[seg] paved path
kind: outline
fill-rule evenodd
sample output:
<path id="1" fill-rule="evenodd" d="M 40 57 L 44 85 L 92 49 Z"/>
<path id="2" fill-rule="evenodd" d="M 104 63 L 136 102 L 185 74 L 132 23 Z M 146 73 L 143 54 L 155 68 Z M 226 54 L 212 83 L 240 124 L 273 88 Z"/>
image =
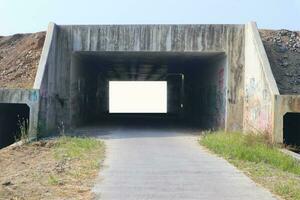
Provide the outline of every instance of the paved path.
<path id="1" fill-rule="evenodd" d="M 227 200 L 231 199 L 242 200 L 246 199 L 253 200 L 264 200 L 275 199 L 270 193 L 256 184 L 226 161 L 209 153 L 197 144 L 197 136 L 192 134 L 187 131 L 163 130 L 121 129 L 111 130 L 94 130 L 99 137 L 105 140 L 107 147 L 107 154 L 103 169 L 100 173 L 98 181 L 93 189 L 98 199 L 109 200 L 180 200 L 200 199 L 207 200 Z"/>

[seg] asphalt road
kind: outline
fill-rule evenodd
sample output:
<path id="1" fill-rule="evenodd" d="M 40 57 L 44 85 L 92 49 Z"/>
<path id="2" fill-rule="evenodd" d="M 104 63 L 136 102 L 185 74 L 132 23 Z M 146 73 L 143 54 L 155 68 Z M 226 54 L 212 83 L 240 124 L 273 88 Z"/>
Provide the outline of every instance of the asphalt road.
<path id="1" fill-rule="evenodd" d="M 110 200 L 178 200 L 200 199 L 211 200 L 267 200 L 276 199 L 271 193 L 256 184 L 249 178 L 226 161 L 210 153 L 199 145 L 197 141 L 198 136 L 194 132 L 186 130 L 156 129 L 150 128 L 145 130 L 144 128 L 107 128 L 105 129 L 93 129 L 93 134 L 105 141 L 107 148 L 106 157 L 103 168 L 100 173 L 96 184 L 93 189 L 97 199 Z M 92 131 L 87 128 L 87 132 Z"/>

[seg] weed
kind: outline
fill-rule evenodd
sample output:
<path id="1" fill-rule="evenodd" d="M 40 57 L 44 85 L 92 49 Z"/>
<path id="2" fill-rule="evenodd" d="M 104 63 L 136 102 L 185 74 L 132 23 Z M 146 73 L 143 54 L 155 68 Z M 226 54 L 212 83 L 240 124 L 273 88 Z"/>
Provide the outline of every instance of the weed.
<path id="1" fill-rule="evenodd" d="M 62 120 L 58 127 L 59 132 L 60 136 L 65 136 L 65 126 L 63 121 Z"/>
<path id="2" fill-rule="evenodd" d="M 19 132 L 17 137 L 15 137 L 15 141 L 17 142 L 18 141 L 22 141 L 23 143 L 27 143 L 29 142 L 29 138 L 28 129 L 29 125 L 28 120 L 23 118 L 21 120 L 18 115 L 19 120 L 18 118 L 18 120 Z"/>
<path id="3" fill-rule="evenodd" d="M 55 157 L 58 159 L 66 158 L 75 159 L 79 159 L 84 157 L 89 154 L 86 154 L 94 149 L 103 148 L 103 142 L 100 141 L 93 138 L 89 138 L 75 137 L 61 136 L 63 137 L 60 137 L 56 145 L 55 150 Z"/>
<path id="4" fill-rule="evenodd" d="M 49 174 L 48 180 L 48 184 L 53 185 L 59 185 L 60 183 L 60 181 L 57 176 L 56 176 L 52 174 L 50 176 Z"/>

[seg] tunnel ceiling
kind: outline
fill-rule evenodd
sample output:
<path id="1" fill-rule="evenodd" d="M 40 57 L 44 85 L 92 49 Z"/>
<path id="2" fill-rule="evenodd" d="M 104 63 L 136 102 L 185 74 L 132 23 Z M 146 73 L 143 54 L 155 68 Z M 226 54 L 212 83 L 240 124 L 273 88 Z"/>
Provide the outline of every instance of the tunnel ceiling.
<path id="1" fill-rule="evenodd" d="M 84 60 L 87 60 L 91 62 L 96 62 L 100 61 L 104 64 L 124 64 L 124 62 L 137 63 L 150 64 L 154 64 L 158 62 L 161 64 L 170 64 L 170 62 L 183 63 L 187 61 L 192 61 L 197 62 L 205 60 L 208 60 L 212 58 L 216 58 L 220 56 L 224 56 L 226 54 L 223 52 L 106 52 L 82 51 L 80 52 L 76 52 L 72 55 L 76 57 L 75 58 L 79 57 Z"/>

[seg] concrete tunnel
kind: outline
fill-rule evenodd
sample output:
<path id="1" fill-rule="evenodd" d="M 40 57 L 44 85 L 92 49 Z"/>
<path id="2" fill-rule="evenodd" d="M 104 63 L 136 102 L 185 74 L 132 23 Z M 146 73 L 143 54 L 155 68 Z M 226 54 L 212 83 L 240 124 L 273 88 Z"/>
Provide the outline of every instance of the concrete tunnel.
<path id="1" fill-rule="evenodd" d="M 3 89 L 0 93 L 1 103 L 14 103 L 27 104 L 30 108 L 30 123 L 29 128 L 32 138 L 36 138 L 38 134 L 45 136 L 57 133 L 62 122 L 66 130 L 91 125 L 99 126 L 106 123 L 142 125 L 149 122 L 154 122 L 154 127 L 160 124 L 185 125 L 202 129 L 219 129 L 227 131 L 239 131 L 265 133 L 269 134 L 274 142 L 293 144 L 295 140 L 299 141 L 297 134 L 299 115 L 285 113 L 300 113 L 299 103 L 300 99 L 298 95 L 280 95 L 265 50 L 255 22 L 246 24 L 224 25 L 199 24 L 183 25 L 58 25 L 54 23 L 49 24 L 42 54 L 39 64 L 33 88 L 29 90 L 20 89 L 14 90 Z M 167 112 L 157 113 L 110 113 L 110 85 L 112 81 L 149 82 L 165 82 L 167 86 L 166 92 L 167 100 L 166 107 Z"/>
<path id="2" fill-rule="evenodd" d="M 88 126 L 93 124 L 102 125 L 100 124 L 110 123 L 143 125 L 147 123 L 155 122 L 155 126 L 177 122 L 176 124 L 187 126 L 196 126 L 200 128 L 210 129 L 217 128 L 225 128 L 226 98 L 225 96 L 227 63 L 225 53 L 221 52 L 208 53 L 176 52 L 108 52 L 79 52 L 72 53 L 71 70 L 71 88 L 70 93 L 71 127 L 77 127 Z M 165 81 L 167 84 L 167 113 L 109 113 L 109 81 Z"/>

